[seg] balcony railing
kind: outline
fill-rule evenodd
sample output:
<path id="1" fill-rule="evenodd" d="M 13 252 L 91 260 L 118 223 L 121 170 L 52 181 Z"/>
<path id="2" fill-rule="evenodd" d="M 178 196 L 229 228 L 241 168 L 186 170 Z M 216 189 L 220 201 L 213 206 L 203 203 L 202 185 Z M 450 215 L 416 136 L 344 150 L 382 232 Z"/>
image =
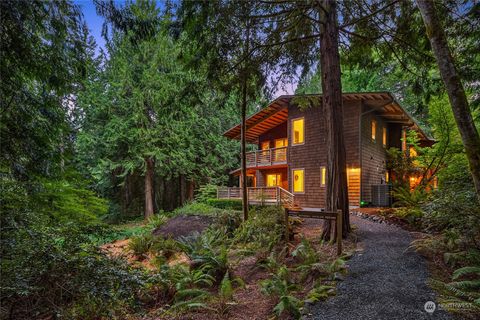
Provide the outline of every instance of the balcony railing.
<path id="1" fill-rule="evenodd" d="M 266 205 L 268 204 L 281 205 L 285 207 L 295 207 L 294 195 L 288 191 L 280 187 L 276 186 L 277 187 L 247 187 L 247 196 L 249 204 L 259 204 Z M 222 199 L 242 199 L 242 189 L 238 187 L 218 187 L 217 192 L 217 198 Z"/>
<path id="2" fill-rule="evenodd" d="M 287 164 L 287 147 L 280 147 L 278 148 L 274 148 L 249 152 L 246 155 L 246 163 L 247 167 L 256 167 L 269 166 L 279 164 Z"/>

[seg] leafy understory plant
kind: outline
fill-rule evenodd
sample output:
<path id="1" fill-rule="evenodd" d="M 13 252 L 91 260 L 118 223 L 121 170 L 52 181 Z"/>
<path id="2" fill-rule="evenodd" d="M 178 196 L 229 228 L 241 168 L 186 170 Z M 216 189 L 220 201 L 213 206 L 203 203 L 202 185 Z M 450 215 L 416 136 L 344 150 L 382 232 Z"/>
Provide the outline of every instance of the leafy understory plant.
<path id="1" fill-rule="evenodd" d="M 164 212 L 161 212 L 157 214 L 152 216 L 148 219 L 147 226 L 148 229 L 150 230 L 154 230 L 156 229 L 167 222 L 168 218 L 167 216 L 161 214 Z"/>
<path id="2" fill-rule="evenodd" d="M 480 266 L 468 266 L 455 270 L 452 276 L 453 281 L 449 283 L 434 280 L 430 283 L 441 292 L 443 292 L 443 296 L 440 300 L 442 307 L 448 311 L 454 312 L 459 311 L 476 314 L 480 313 Z"/>
<path id="3" fill-rule="evenodd" d="M 307 293 L 305 302 L 308 303 L 312 303 L 323 300 L 327 299 L 330 296 L 332 296 L 336 294 L 336 290 L 334 286 L 328 285 L 323 285 L 319 283 L 317 283 L 314 288 L 313 288 Z"/>
<path id="4" fill-rule="evenodd" d="M 216 302 L 217 307 L 216 308 L 218 313 L 223 316 L 227 314 L 231 306 L 236 304 L 233 297 L 235 291 L 239 288 L 243 288 L 245 285 L 242 279 L 238 277 L 231 279 L 229 272 L 227 271 L 224 276 L 220 284 L 217 297 Z"/>
<path id="5" fill-rule="evenodd" d="M 279 297 L 279 301 L 272 311 L 279 317 L 285 313 L 287 313 L 296 319 L 299 319 L 301 315 L 301 309 L 304 303 L 292 294 L 298 288 L 291 280 L 288 268 L 285 266 L 281 266 L 271 279 L 268 279 L 261 282 L 262 290 L 263 293 L 269 295 L 274 295 Z"/>
<path id="6" fill-rule="evenodd" d="M 142 234 L 131 238 L 131 239 L 128 245 L 128 249 L 130 249 L 135 255 L 139 257 L 143 257 L 151 248 L 154 242 L 154 240 L 153 235 L 152 235 L 148 233 L 146 234 Z"/>

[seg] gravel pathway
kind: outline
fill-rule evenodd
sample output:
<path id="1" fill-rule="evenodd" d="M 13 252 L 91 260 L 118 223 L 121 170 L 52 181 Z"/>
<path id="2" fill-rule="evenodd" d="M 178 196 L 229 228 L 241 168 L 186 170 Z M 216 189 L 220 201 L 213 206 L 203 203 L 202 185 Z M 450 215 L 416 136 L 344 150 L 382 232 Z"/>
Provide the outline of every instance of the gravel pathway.
<path id="1" fill-rule="evenodd" d="M 432 314 L 425 313 L 424 306 L 427 301 L 435 301 L 435 294 L 427 287 L 426 282 L 428 274 L 425 262 L 423 258 L 410 250 L 406 251 L 412 239 L 408 232 L 394 226 L 374 222 L 351 215 L 351 222 L 358 227 L 357 233 L 364 251 L 359 252 L 348 261 L 349 272 L 345 280 L 338 283 L 336 296 L 331 298 L 324 302 L 317 303 L 310 307 L 305 319 L 380 319 L 418 320 L 425 319 L 452 319 L 447 313 L 438 309 Z"/>

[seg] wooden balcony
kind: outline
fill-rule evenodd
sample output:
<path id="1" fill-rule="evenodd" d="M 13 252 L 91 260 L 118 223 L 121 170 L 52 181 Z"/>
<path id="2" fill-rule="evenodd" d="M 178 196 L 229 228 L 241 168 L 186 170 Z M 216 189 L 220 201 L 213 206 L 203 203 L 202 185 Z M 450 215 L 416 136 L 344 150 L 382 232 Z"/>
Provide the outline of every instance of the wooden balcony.
<path id="1" fill-rule="evenodd" d="M 287 164 L 287 147 L 280 147 L 278 148 L 274 148 L 249 152 L 246 155 L 246 164 L 247 168 L 258 167 L 264 167 L 278 165 Z"/>
<path id="2" fill-rule="evenodd" d="M 263 205 L 281 205 L 285 207 L 295 207 L 294 199 L 294 195 L 288 191 L 280 187 L 276 186 L 277 187 L 247 187 L 248 203 L 254 205 L 254 204 Z M 217 187 L 217 198 L 222 199 L 242 199 L 242 189 L 238 187 Z"/>

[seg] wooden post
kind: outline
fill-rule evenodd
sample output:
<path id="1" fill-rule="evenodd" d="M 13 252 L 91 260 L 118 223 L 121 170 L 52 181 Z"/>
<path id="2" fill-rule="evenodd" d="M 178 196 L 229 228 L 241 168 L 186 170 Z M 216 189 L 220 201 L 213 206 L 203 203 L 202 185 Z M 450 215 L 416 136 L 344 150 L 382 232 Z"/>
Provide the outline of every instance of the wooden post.
<path id="1" fill-rule="evenodd" d="M 343 227 L 342 216 L 343 218 L 342 210 L 337 210 L 336 224 L 337 238 L 337 256 L 340 256 L 342 252 L 342 225 Z"/>
<path id="2" fill-rule="evenodd" d="M 289 239 L 289 215 L 288 208 L 285 208 L 284 211 L 285 229 L 285 240 L 288 245 Z"/>

